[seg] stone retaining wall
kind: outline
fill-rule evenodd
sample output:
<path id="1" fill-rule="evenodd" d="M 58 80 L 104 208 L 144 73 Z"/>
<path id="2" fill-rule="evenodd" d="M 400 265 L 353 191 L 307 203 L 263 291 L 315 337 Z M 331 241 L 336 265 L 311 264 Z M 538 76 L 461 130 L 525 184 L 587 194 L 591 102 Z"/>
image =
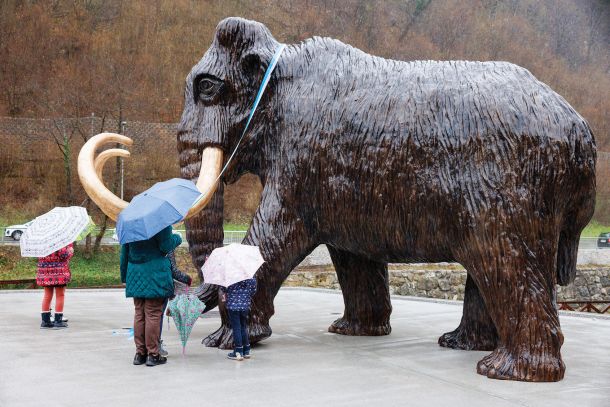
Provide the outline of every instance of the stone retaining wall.
<path id="1" fill-rule="evenodd" d="M 452 264 L 440 265 L 428 264 L 420 265 L 390 265 L 389 269 L 391 294 L 446 299 L 463 300 L 466 277 L 466 272 L 461 266 Z M 576 278 L 572 284 L 566 287 L 558 287 L 558 301 L 587 300 L 599 300 L 606 301 L 610 300 L 610 266 L 579 266 Z M 293 271 L 285 282 L 285 286 L 295 286 L 340 289 L 333 266 L 325 266 L 302 266 Z"/>

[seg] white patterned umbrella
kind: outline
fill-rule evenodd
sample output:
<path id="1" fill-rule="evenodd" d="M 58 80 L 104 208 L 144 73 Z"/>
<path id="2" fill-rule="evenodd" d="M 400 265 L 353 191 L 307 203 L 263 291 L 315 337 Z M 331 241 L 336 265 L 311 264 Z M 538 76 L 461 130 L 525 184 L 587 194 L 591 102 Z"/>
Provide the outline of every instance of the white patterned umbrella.
<path id="1" fill-rule="evenodd" d="M 56 207 L 47 213 L 36 218 L 31 225 L 27 228 L 20 241 L 21 255 L 24 257 L 44 257 L 62 248 L 75 241 L 84 230 L 90 227 L 90 218 L 85 208 L 77 206 L 70 207 Z"/>
<path id="2" fill-rule="evenodd" d="M 264 262 L 264 260 L 260 253 L 258 246 L 253 246 L 238 244 L 232 244 L 214 249 L 202 267 L 202 271 L 205 283 L 218 285 L 227 287 L 233 284 L 253 277 L 253 276 Z"/>

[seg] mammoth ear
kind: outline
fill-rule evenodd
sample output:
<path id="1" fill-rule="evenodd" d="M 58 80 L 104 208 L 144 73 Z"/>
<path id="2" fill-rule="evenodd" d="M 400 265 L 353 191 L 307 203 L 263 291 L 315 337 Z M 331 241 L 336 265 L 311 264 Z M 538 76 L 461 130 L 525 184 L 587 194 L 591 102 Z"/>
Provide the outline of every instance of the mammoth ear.
<path id="1" fill-rule="evenodd" d="M 260 82 L 279 44 L 273 37 L 267 28 L 262 24 L 254 21 L 246 20 L 241 18 L 231 17 L 220 22 L 217 27 L 215 40 L 218 46 L 222 48 L 222 51 L 230 55 L 230 63 L 235 64 L 236 68 L 241 69 L 246 82 L 253 86 Z"/>
<path id="2" fill-rule="evenodd" d="M 268 64 L 262 55 L 256 52 L 250 51 L 242 57 L 240 62 L 242 70 L 247 77 L 254 78 L 264 74 Z"/>
<path id="3" fill-rule="evenodd" d="M 215 40 L 218 45 L 240 59 L 247 53 L 255 53 L 259 55 L 266 49 L 274 50 L 278 44 L 269 31 L 266 26 L 258 22 L 235 17 L 231 17 L 221 21 L 216 28 Z M 252 50 L 257 50 L 262 52 L 256 52 Z"/>
<path id="4" fill-rule="evenodd" d="M 220 46 L 239 53 L 256 46 L 263 46 L 268 42 L 276 42 L 266 26 L 258 22 L 237 17 L 229 17 L 221 21 L 216 27 L 216 40 Z"/>

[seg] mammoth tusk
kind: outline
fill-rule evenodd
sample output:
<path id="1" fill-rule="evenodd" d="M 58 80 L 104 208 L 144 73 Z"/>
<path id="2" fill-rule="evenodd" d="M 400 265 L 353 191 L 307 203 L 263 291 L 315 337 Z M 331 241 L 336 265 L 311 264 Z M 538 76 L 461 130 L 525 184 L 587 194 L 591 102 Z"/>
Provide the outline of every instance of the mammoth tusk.
<path id="1" fill-rule="evenodd" d="M 94 163 L 94 167 L 97 175 L 100 180 L 103 180 L 103 169 L 105 164 L 110 158 L 115 157 L 129 158 L 130 154 L 127 150 L 117 148 L 111 149 L 103 151 L 95 158 Z"/>
<path id="2" fill-rule="evenodd" d="M 112 133 L 101 133 L 91 138 L 84 144 L 79 153 L 77 167 L 80 180 L 86 193 L 98 206 L 107 216 L 116 221 L 120 212 L 129 204 L 118 197 L 105 187 L 101 179 L 101 174 L 104 164 L 110 157 L 117 156 L 129 157 L 129 153 L 123 150 L 117 149 L 112 149 L 102 153 L 98 157 L 94 162 L 95 153 L 99 146 L 106 143 L 118 143 L 129 146 L 134 142 L 128 137 Z"/>
<path id="3" fill-rule="evenodd" d="M 217 188 L 220 174 L 223 162 L 223 152 L 220 148 L 214 147 L 208 147 L 203 150 L 201 162 L 200 173 L 196 184 L 198 189 L 203 195 L 200 200 L 193 205 L 185 217 L 185 220 L 195 215 L 205 207 L 212 197 Z"/>
<path id="4" fill-rule="evenodd" d="M 112 133 L 101 133 L 89 139 L 81 149 L 78 158 L 78 172 L 81 183 L 87 194 L 107 216 L 116 221 L 120 212 L 129 204 L 107 189 L 102 180 L 102 172 L 105 163 L 112 157 L 129 157 L 131 153 L 122 149 L 111 149 L 103 151 L 94 159 L 96 150 L 102 145 L 108 143 L 118 143 L 129 146 L 133 144 L 132 140 L 128 137 Z M 223 162 L 223 153 L 221 149 L 214 147 L 207 147 L 202 153 L 200 173 L 196 185 L 203 196 L 197 202 L 189 211 L 185 217 L 187 219 L 197 214 L 207 205 L 217 188 L 218 184 L 218 178 L 220 174 Z"/>

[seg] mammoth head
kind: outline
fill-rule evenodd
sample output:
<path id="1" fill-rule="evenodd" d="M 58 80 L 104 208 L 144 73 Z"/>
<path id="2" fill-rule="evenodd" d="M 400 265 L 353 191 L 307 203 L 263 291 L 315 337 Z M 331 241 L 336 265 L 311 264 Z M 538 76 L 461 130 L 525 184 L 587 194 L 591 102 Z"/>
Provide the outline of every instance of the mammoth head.
<path id="1" fill-rule="evenodd" d="M 187 214 L 186 219 L 194 216 L 206 206 L 217 189 L 225 152 L 233 151 L 240 133 L 243 128 L 256 92 L 275 51 L 279 45 L 265 26 L 259 23 L 238 18 L 229 18 L 219 22 L 212 45 L 187 76 L 185 94 L 185 105 L 178 132 L 178 138 L 181 144 L 181 164 L 184 173 L 184 162 L 195 166 L 200 163 L 197 186 L 204 196 Z M 128 203 L 115 195 L 104 185 L 101 177 L 104 163 L 111 157 L 128 157 L 129 153 L 121 149 L 109 149 L 95 157 L 96 151 L 103 144 L 111 143 L 132 144 L 131 139 L 118 134 L 102 133 L 91 138 L 81 149 L 78 159 L 78 174 L 85 191 L 107 216 L 115 220 Z M 193 156 L 199 158 L 196 163 L 189 162 Z M 250 130 L 252 138 L 256 136 L 255 130 Z M 189 157 L 185 161 L 183 154 Z"/>
<path id="2" fill-rule="evenodd" d="M 179 143 L 188 144 L 187 150 L 180 153 L 199 154 L 209 148 L 217 148 L 227 153 L 234 151 L 245 125 L 251 107 L 266 70 L 280 44 L 275 40 L 267 28 L 260 23 L 239 18 L 228 18 L 218 24 L 213 42 L 202 58 L 192 69 L 186 79 L 185 90 L 185 103 L 178 134 Z M 244 144 L 256 139 L 257 133 L 261 131 L 261 126 L 250 126 Z M 228 172 L 232 172 L 233 163 Z"/>

